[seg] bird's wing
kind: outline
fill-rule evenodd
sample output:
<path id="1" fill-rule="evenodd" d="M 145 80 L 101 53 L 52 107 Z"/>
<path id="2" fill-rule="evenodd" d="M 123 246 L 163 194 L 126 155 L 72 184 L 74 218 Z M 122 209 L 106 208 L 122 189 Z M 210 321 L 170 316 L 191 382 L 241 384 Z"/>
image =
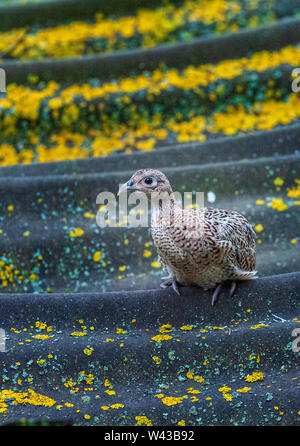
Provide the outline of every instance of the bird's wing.
<path id="1" fill-rule="evenodd" d="M 234 211 L 228 211 L 211 208 L 207 208 L 199 210 L 183 210 L 179 211 L 170 230 L 170 234 L 176 247 L 180 249 L 190 257 L 197 264 L 214 264 L 219 265 L 223 264 L 225 258 L 242 271 L 253 271 L 255 268 L 255 249 L 254 232 L 246 218 Z"/>

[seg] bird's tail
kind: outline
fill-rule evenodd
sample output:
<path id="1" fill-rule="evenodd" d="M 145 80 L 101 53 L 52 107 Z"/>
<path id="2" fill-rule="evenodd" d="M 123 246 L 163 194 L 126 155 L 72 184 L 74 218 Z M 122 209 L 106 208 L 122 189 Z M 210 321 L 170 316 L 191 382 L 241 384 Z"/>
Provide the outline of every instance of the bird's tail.
<path id="1" fill-rule="evenodd" d="M 245 271 L 238 268 L 235 268 L 234 273 L 234 278 L 237 280 L 249 280 L 255 278 L 256 278 L 257 272 L 256 270 L 250 271 Z"/>

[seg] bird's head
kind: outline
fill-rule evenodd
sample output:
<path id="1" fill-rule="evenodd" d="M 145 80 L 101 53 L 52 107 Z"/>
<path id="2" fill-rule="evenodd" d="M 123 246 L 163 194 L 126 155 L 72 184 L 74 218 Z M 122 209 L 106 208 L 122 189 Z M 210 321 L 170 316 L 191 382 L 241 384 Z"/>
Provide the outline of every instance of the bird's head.
<path id="1" fill-rule="evenodd" d="M 153 193 L 165 193 L 172 194 L 172 189 L 170 184 L 166 176 L 160 171 L 152 169 L 143 169 L 135 172 L 129 180 L 121 186 L 119 190 L 118 195 L 124 191 L 137 191 L 145 193 L 150 196 Z"/>

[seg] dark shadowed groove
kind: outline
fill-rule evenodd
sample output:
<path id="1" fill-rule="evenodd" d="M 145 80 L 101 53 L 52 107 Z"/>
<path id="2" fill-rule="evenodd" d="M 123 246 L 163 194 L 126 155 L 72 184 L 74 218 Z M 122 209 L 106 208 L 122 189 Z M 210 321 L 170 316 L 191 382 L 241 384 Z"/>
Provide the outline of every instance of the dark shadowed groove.
<path id="1" fill-rule="evenodd" d="M 194 164 L 184 166 L 184 171 L 181 166 L 171 167 L 166 167 L 162 170 L 168 175 L 171 180 L 175 181 L 175 187 L 181 185 L 180 189 L 184 190 L 183 187 L 187 174 L 193 176 L 190 180 L 190 187 L 193 188 L 199 183 L 200 174 L 204 174 L 218 177 L 222 171 L 226 170 L 229 177 L 231 172 L 235 171 L 240 173 L 252 169 L 253 173 L 252 182 L 257 181 L 257 187 L 261 190 L 263 184 L 259 184 L 259 176 L 264 170 L 268 170 L 270 166 L 284 166 L 287 168 L 294 165 L 300 161 L 300 153 L 294 154 L 265 157 L 261 157 L 254 159 L 246 159 L 243 161 L 225 161 L 217 163 L 209 163 L 200 165 Z M 0 190 L 4 190 L 8 193 L 15 191 L 29 192 L 34 189 L 47 187 L 56 189 L 58 183 L 60 187 L 71 186 L 78 188 L 82 185 L 97 185 L 98 190 L 114 190 L 118 184 L 131 176 L 133 172 L 131 169 L 127 171 L 116 171 L 85 174 L 81 174 L 76 177 L 73 175 L 66 175 L 62 176 L 56 175 L 51 176 L 15 177 L 0 178 Z M 228 184 L 232 183 L 232 179 L 228 178 Z"/>
<path id="2" fill-rule="evenodd" d="M 237 33 L 205 39 L 195 39 L 190 43 L 166 44 L 152 48 L 117 51 L 111 54 L 58 59 L 46 59 L 34 62 L 6 61 L 1 64 L 7 74 L 7 83 L 21 83 L 26 81 L 29 74 L 33 74 L 44 80 L 54 80 L 64 82 L 73 82 L 82 81 L 92 78 L 110 79 L 130 74 L 132 72 L 138 73 L 147 70 L 153 70 L 163 63 L 170 67 L 183 68 L 190 64 L 215 63 L 225 59 L 234 59 L 244 57 L 252 52 L 277 50 L 287 45 L 299 43 L 300 39 L 300 19 L 289 18 L 280 20 L 272 25 L 256 28 L 252 30 L 243 30 Z"/>
<path id="3" fill-rule="evenodd" d="M 242 282 L 236 300 L 226 296 L 221 300 L 218 307 L 214 308 L 209 305 L 201 306 L 201 296 L 207 300 L 209 293 L 195 287 L 183 287 L 182 297 L 176 295 L 170 290 L 143 290 L 100 293 L 90 293 L 64 294 L 54 293 L 50 294 L 0 294 L 0 300 L 2 309 L 0 317 L 1 327 L 9 327 L 13 320 L 15 325 L 25 320 L 27 324 L 39 319 L 39 315 L 43 314 L 45 319 L 50 318 L 60 325 L 71 324 L 70 313 L 89 319 L 97 314 L 107 328 L 112 328 L 130 320 L 130 315 L 138 313 L 136 328 L 150 324 L 153 319 L 159 325 L 161 321 L 168 319 L 170 324 L 178 324 L 183 321 L 183 316 L 186 321 L 195 317 L 200 320 L 204 317 L 207 323 L 223 324 L 239 310 L 241 301 L 245 309 L 249 304 L 257 313 L 267 315 L 269 306 L 282 317 L 288 319 L 294 316 L 299 303 L 300 272 L 296 272 Z M 287 299 L 282 303 L 282 291 Z M 143 309 L 146 302 L 148 306 L 146 313 Z M 263 296 L 272 295 L 271 301 Z M 175 312 L 170 312 L 170 305 L 172 301 L 172 307 Z M 114 317 L 110 317 L 113 313 Z"/>
<path id="4" fill-rule="evenodd" d="M 54 1 L 41 2 L 22 5 L 5 6 L 0 8 L 0 18 L 1 16 L 0 30 L 8 30 L 12 28 L 18 28 L 31 25 L 49 26 L 49 24 L 56 25 L 61 22 L 75 20 L 90 20 L 93 15 L 97 12 L 101 12 L 106 15 L 114 15 L 117 11 L 119 15 L 134 14 L 138 8 L 151 8 L 161 5 L 161 0 L 68 0 L 52 0 Z M 292 12 L 288 2 L 281 12 L 286 15 Z M 178 3 L 182 0 L 173 0 L 172 3 Z"/>

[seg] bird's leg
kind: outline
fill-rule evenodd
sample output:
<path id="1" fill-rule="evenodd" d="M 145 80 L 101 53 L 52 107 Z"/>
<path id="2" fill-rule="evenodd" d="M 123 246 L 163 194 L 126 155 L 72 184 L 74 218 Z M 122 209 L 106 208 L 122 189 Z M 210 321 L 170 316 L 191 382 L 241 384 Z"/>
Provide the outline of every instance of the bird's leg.
<path id="1" fill-rule="evenodd" d="M 176 293 L 176 294 L 180 295 L 180 291 L 178 285 L 178 283 L 173 276 L 168 276 L 165 281 L 163 281 L 160 285 L 161 288 L 167 288 L 171 286 Z"/>
<path id="2" fill-rule="evenodd" d="M 236 281 L 232 281 L 232 282 L 229 294 L 230 294 L 230 298 L 231 297 L 234 295 L 236 288 Z"/>
<path id="3" fill-rule="evenodd" d="M 178 282 L 175 280 L 173 280 L 172 285 L 173 290 L 180 296 L 181 294 L 179 289 Z"/>
<path id="4" fill-rule="evenodd" d="M 165 277 L 162 279 L 167 279 L 163 281 L 160 285 L 161 288 L 166 288 L 172 285 L 172 278 L 170 277 Z"/>
<path id="5" fill-rule="evenodd" d="M 164 264 L 160 258 L 160 260 L 163 265 L 163 270 L 168 273 L 170 274 L 161 278 L 164 280 L 160 285 L 161 288 L 166 288 L 172 286 L 173 290 L 177 293 L 176 294 L 180 295 L 179 287 L 174 275 L 167 265 Z"/>
<path id="6" fill-rule="evenodd" d="M 211 303 L 213 307 L 217 301 L 222 287 L 222 283 L 221 283 L 219 284 L 218 284 L 214 291 L 213 296 L 212 294 L 212 299 Z"/>

